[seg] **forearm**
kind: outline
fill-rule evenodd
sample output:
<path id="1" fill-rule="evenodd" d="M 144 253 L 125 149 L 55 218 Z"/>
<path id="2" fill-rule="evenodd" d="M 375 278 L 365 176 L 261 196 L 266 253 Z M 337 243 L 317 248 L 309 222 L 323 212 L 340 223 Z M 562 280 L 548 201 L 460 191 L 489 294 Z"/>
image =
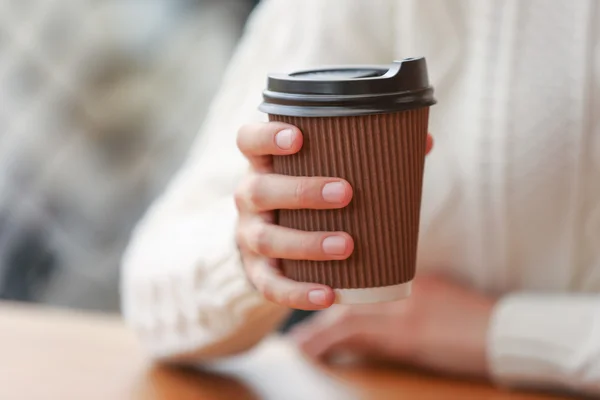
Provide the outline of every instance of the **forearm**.
<path id="1" fill-rule="evenodd" d="M 154 358 L 182 361 L 188 359 L 201 360 L 233 354 L 247 349 L 277 327 L 288 311 L 264 300 L 248 283 L 239 260 L 234 240 L 235 210 L 231 201 L 223 201 L 207 209 L 204 213 L 173 215 L 169 218 L 154 217 L 151 212 L 146 221 L 141 225 L 139 234 L 135 235 L 124 260 L 122 282 L 123 313 L 126 320 L 138 334 L 141 340 Z"/>

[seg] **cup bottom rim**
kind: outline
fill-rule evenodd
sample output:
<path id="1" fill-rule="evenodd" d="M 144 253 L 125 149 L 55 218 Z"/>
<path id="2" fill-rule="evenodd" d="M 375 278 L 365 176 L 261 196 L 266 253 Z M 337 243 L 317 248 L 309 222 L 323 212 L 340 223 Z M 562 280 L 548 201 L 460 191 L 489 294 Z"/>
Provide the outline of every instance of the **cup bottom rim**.
<path id="1" fill-rule="evenodd" d="M 410 296 L 412 288 L 412 281 L 411 281 L 400 284 L 380 287 L 352 289 L 334 289 L 335 297 L 335 304 L 365 304 L 385 302 L 389 302 L 404 299 Z"/>

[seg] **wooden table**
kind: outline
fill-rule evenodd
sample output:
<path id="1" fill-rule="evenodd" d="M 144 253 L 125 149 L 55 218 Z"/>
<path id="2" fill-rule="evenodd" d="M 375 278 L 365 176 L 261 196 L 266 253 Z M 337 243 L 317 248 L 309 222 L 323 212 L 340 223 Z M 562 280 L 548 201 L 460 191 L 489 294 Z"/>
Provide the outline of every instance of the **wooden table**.
<path id="1" fill-rule="evenodd" d="M 116 316 L 84 314 L 11 304 L 0 304 L 0 399 L 28 400 L 33 399 L 84 399 L 88 400 L 149 399 L 208 400 L 231 399 L 329 399 L 413 399 L 542 400 L 567 398 L 515 393 L 499 391 L 484 383 L 449 379 L 396 369 L 359 366 L 316 367 L 304 360 L 284 338 L 275 338 L 268 340 L 252 353 L 211 366 L 215 373 L 152 366 L 144 357 L 133 336 Z"/>

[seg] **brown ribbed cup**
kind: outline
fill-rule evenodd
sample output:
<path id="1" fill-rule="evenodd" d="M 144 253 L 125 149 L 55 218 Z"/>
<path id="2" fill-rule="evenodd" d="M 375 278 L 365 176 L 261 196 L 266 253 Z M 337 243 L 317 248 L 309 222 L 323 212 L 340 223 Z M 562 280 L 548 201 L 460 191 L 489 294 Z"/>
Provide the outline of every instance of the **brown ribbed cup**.
<path id="1" fill-rule="evenodd" d="M 401 284 L 413 280 L 415 268 L 429 107 L 417 109 L 392 113 L 342 117 L 297 117 L 269 115 L 270 121 L 280 121 L 297 126 L 303 133 L 304 143 L 300 152 L 294 155 L 274 157 L 274 172 L 286 175 L 338 177 L 346 179 L 353 186 L 353 198 L 348 207 L 338 210 L 279 210 L 278 223 L 283 226 L 306 231 L 346 231 L 353 237 L 355 245 L 353 254 L 345 261 L 324 261 L 282 260 L 283 273 L 292 280 L 325 284 L 334 288 L 369 288 Z"/>

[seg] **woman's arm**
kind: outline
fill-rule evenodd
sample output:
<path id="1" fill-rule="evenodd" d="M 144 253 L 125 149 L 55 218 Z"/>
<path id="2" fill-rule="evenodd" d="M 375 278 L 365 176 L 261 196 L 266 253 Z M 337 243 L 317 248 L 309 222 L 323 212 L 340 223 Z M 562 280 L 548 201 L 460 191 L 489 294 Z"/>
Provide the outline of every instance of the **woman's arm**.
<path id="1" fill-rule="evenodd" d="M 238 128 L 248 122 L 265 118 L 257 110 L 268 72 L 289 70 L 322 64 L 363 63 L 387 63 L 392 57 L 390 0 L 365 1 L 359 0 L 274 0 L 261 3 L 248 25 L 246 34 L 226 74 L 223 87 L 212 106 L 199 138 L 187 162 L 163 196 L 157 200 L 135 231 L 123 262 L 122 281 L 122 300 L 124 316 L 154 357 L 168 360 L 205 359 L 235 353 L 250 347 L 276 326 L 286 314 L 288 310 L 267 302 L 252 289 L 244 275 L 235 243 L 234 232 L 237 216 L 232 195 L 237 184 L 249 165 L 236 148 L 235 138 Z"/>
<path id="2" fill-rule="evenodd" d="M 552 294 L 510 294 L 496 300 L 440 276 L 425 276 L 416 277 L 413 286 L 413 293 L 407 301 L 355 307 L 337 307 L 320 313 L 315 317 L 295 328 L 292 334 L 302 349 L 311 357 L 325 357 L 348 351 L 383 357 L 448 373 L 483 377 L 488 375 L 502 385 L 564 390 L 600 395 L 600 295 Z"/>

